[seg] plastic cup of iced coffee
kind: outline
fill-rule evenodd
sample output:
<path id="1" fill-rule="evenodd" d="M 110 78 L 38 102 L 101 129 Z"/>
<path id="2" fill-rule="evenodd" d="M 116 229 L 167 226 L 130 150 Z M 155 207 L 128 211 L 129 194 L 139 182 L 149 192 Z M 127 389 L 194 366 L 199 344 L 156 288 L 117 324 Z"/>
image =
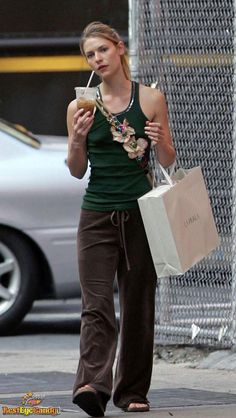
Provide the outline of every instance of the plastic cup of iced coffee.
<path id="1" fill-rule="evenodd" d="M 96 101 L 97 87 L 75 87 L 77 104 L 77 108 L 80 109 L 84 109 L 84 112 L 89 112 L 93 113 L 95 109 L 96 103 Z"/>

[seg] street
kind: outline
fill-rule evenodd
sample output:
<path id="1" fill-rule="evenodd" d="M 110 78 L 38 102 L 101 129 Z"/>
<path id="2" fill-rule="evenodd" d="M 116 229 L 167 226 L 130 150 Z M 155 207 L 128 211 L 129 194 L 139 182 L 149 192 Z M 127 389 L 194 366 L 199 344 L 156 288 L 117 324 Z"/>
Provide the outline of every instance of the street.
<path id="1" fill-rule="evenodd" d="M 1 338 L 0 345 L 1 371 L 0 376 L 0 416 L 16 416 L 10 413 L 14 408 L 21 406 L 23 397 L 30 396 L 34 399 L 37 398 L 41 408 L 52 407 L 65 417 L 71 417 L 76 413 L 81 418 L 87 416 L 71 402 L 71 392 L 79 356 L 80 300 L 76 299 L 69 301 L 44 301 L 36 302 L 32 310 L 14 335 Z M 152 382 L 149 397 L 151 404 L 151 410 L 148 416 L 152 417 L 165 418 L 173 416 L 177 418 L 213 418 L 235 418 L 236 412 L 236 386 L 235 371 L 213 370 L 203 370 L 180 364 L 169 364 L 163 361 L 154 362 Z M 112 402 L 109 402 L 106 416 L 125 417 L 124 413 L 115 407 Z M 130 417 L 138 415 L 133 413 L 129 413 Z"/>

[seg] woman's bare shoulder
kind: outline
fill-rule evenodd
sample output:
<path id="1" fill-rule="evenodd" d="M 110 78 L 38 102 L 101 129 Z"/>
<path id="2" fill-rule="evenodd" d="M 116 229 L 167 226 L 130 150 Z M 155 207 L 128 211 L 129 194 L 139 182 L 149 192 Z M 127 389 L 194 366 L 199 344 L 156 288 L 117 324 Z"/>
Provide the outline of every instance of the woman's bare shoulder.
<path id="1" fill-rule="evenodd" d="M 163 92 L 159 89 L 150 87 L 142 84 L 140 84 L 140 94 L 144 100 L 152 101 L 155 104 L 159 103 L 158 104 L 160 105 L 164 101 L 165 103 L 165 96 Z"/>
<path id="2" fill-rule="evenodd" d="M 166 101 L 165 99 L 165 95 L 158 89 L 149 87 L 144 85 L 140 85 L 140 104 L 142 109 L 144 113 L 148 118 L 150 120 L 155 120 L 153 119 L 157 117 L 157 113 L 159 118 L 161 113 L 166 113 L 167 109 Z"/>

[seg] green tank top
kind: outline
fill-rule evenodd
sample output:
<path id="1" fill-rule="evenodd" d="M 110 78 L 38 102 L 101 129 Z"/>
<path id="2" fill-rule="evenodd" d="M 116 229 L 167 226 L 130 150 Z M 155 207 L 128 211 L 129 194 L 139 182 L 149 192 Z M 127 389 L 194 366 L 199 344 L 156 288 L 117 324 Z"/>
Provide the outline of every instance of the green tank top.
<path id="1" fill-rule="evenodd" d="M 137 199 L 151 189 L 146 173 L 145 167 L 142 168 L 138 160 L 129 158 L 121 143 L 114 141 L 110 130 L 111 126 L 98 108 L 96 110 L 94 122 L 88 134 L 87 141 L 88 158 L 90 163 L 91 172 L 89 181 L 83 201 L 82 208 L 92 210 L 101 211 L 124 210 L 133 209 L 138 207 Z M 142 111 L 139 102 L 139 83 L 132 82 L 131 100 L 126 110 L 115 115 L 122 124 L 125 117 L 129 122 L 129 125 L 135 129 L 135 135 L 136 139 L 143 138 L 147 140 L 149 144 L 145 154 L 145 159 L 148 160 L 150 147 L 150 141 L 143 131 L 147 120 L 147 118 Z"/>

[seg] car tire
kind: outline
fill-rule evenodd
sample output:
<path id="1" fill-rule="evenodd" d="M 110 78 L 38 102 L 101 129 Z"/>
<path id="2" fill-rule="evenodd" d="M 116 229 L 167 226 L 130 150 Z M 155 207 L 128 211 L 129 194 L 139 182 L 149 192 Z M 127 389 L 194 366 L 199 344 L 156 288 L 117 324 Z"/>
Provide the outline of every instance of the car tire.
<path id="1" fill-rule="evenodd" d="M 3 335 L 11 334 L 30 309 L 37 293 L 37 265 L 34 253 L 28 242 L 24 238 L 13 231 L 1 227 L 0 232 L 0 334 Z"/>

